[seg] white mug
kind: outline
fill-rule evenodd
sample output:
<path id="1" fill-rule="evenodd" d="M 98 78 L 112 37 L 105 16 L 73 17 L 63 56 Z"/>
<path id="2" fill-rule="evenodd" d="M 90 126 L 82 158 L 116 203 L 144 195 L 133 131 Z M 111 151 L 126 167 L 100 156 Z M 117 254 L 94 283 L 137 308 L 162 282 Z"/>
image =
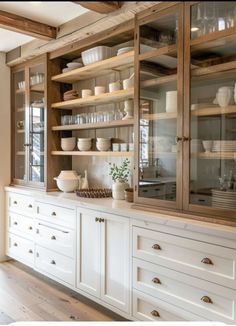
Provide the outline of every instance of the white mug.
<path id="1" fill-rule="evenodd" d="M 105 93 L 105 87 L 103 86 L 95 86 L 94 90 L 94 94 L 97 95 L 99 95 Z"/>
<path id="2" fill-rule="evenodd" d="M 133 87 L 134 85 L 134 80 L 132 77 L 131 79 L 127 79 L 123 80 L 123 89 L 125 90 Z"/>
<path id="3" fill-rule="evenodd" d="M 117 82 L 109 83 L 109 92 L 112 92 L 117 91 L 121 89 L 121 85 L 120 81 L 115 81 Z"/>
<path id="4" fill-rule="evenodd" d="M 81 93 L 82 93 L 82 98 L 85 98 L 92 95 L 92 90 L 88 89 L 83 89 Z"/>

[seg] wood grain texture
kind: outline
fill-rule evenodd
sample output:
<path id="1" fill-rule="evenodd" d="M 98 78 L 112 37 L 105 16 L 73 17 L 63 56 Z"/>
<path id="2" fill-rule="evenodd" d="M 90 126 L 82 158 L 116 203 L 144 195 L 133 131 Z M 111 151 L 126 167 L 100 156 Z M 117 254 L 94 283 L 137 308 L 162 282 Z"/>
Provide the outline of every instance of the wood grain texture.
<path id="1" fill-rule="evenodd" d="M 0 10 L 0 26 L 4 27 L 6 29 L 32 36 L 36 38 L 40 38 L 45 40 L 49 40 L 57 38 L 56 37 L 56 28 L 48 25 L 31 20 L 21 16 L 10 13 Z"/>
<path id="2" fill-rule="evenodd" d="M 77 3 L 83 7 L 88 9 L 102 14 L 105 14 L 118 10 L 122 5 L 123 4 L 119 1 L 104 1 L 106 2 L 98 1 L 74 1 L 74 3 Z"/>
<path id="3" fill-rule="evenodd" d="M 115 314 L 95 303 L 49 279 L 16 262 L 12 262 L 0 263 L 0 325 L 9 324 L 13 322 L 30 321 L 121 321 L 125 319 Z"/>

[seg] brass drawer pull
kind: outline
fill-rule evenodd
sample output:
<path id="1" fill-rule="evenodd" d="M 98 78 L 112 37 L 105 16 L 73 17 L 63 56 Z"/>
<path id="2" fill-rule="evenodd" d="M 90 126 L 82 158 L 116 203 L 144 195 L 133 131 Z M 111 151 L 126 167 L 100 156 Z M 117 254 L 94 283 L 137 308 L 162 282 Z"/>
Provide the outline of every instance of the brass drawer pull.
<path id="1" fill-rule="evenodd" d="M 153 310 L 151 313 L 152 316 L 155 317 L 160 317 L 160 315 L 158 311 L 157 310 Z"/>
<path id="2" fill-rule="evenodd" d="M 17 201 L 13 201 L 13 204 L 17 205 Z"/>
<path id="3" fill-rule="evenodd" d="M 210 297 L 206 296 L 203 296 L 201 299 L 203 302 L 213 304 L 213 302 Z"/>
<path id="4" fill-rule="evenodd" d="M 16 243 L 14 243 L 14 246 L 17 247 L 19 245 Z"/>
<path id="5" fill-rule="evenodd" d="M 97 216 L 95 219 L 95 222 L 99 222 L 99 218 Z"/>
<path id="6" fill-rule="evenodd" d="M 156 277 L 152 279 L 152 282 L 156 284 L 161 284 L 161 282 L 159 278 Z"/>
<path id="7" fill-rule="evenodd" d="M 53 236 L 52 235 L 51 240 L 56 240 L 56 238 L 57 237 Z"/>
<path id="8" fill-rule="evenodd" d="M 54 259 L 53 261 L 52 259 L 51 264 L 56 265 L 56 263 Z"/>
<path id="9" fill-rule="evenodd" d="M 56 216 L 56 212 L 52 212 L 51 215 L 52 216 Z"/>
<path id="10" fill-rule="evenodd" d="M 99 220 L 100 224 L 102 222 L 103 224 L 105 220 L 103 219 L 105 218 L 100 218 Z"/>
<path id="11" fill-rule="evenodd" d="M 32 208 L 33 207 L 30 203 L 28 206 L 28 208 Z"/>
<path id="12" fill-rule="evenodd" d="M 28 229 L 31 230 L 34 228 L 31 226 L 29 226 Z"/>
<path id="13" fill-rule="evenodd" d="M 33 253 L 33 250 L 30 249 L 28 252 L 31 254 Z"/>
<path id="14" fill-rule="evenodd" d="M 156 244 L 155 244 L 151 247 L 156 250 L 161 250 L 161 249 L 160 245 Z"/>
<path id="15" fill-rule="evenodd" d="M 213 263 L 211 259 L 206 257 L 202 259 L 201 262 L 205 264 L 212 265 L 213 265 Z"/>
<path id="16" fill-rule="evenodd" d="M 18 223 L 16 221 L 12 224 L 17 225 L 18 225 Z"/>

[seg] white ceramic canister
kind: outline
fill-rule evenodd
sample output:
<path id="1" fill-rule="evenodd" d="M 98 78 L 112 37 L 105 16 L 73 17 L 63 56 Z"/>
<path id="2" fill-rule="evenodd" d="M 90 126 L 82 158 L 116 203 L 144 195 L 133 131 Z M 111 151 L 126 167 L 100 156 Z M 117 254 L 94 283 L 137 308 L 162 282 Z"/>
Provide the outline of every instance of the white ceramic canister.
<path id="1" fill-rule="evenodd" d="M 104 94 L 105 92 L 105 87 L 103 86 L 95 86 L 94 90 L 94 94 L 97 95 Z"/>

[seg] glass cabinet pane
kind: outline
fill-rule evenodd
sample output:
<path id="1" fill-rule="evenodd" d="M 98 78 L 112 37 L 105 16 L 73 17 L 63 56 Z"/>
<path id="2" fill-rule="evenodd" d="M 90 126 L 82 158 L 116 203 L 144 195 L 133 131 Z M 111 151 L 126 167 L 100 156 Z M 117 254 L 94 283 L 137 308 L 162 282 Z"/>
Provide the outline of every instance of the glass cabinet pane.
<path id="1" fill-rule="evenodd" d="M 44 182 L 44 147 L 45 141 L 44 137 L 45 131 L 44 124 L 45 120 L 44 89 L 44 65 L 40 64 L 30 68 L 30 95 L 29 118 L 29 177 L 29 181 L 36 182 Z"/>
<path id="2" fill-rule="evenodd" d="M 202 1 L 197 4 L 193 5 L 191 11 L 191 38 L 194 39 L 208 34 L 214 32 L 225 30 L 236 26 L 236 5 L 235 1 L 229 2 L 231 1 L 210 1 L 206 2 Z"/>
<path id="3" fill-rule="evenodd" d="M 14 139 L 15 157 L 14 179 L 22 180 L 26 180 L 26 165 L 25 167 L 26 162 L 25 157 L 26 159 L 26 147 L 24 146 L 26 142 L 26 128 L 25 113 L 26 115 L 25 108 L 25 74 L 24 70 L 13 74 L 14 92 L 14 108 L 15 116 L 14 123 L 15 135 Z"/>
<path id="4" fill-rule="evenodd" d="M 152 22 L 140 27 L 140 49 L 139 72 L 139 175 L 138 194 L 139 198 L 147 198 L 155 200 L 161 200 L 165 207 L 164 201 L 176 203 L 177 152 L 177 145 L 176 141 L 177 131 L 177 122 L 178 100 L 177 66 L 178 60 L 177 50 L 178 40 L 177 36 L 178 24 L 178 14 L 170 14 L 159 18 Z M 154 43 L 152 32 L 144 34 L 144 30 L 155 29 L 155 35 L 159 35 Z M 171 44 L 173 47 L 165 52 L 161 50 L 159 56 L 158 49 Z"/>

